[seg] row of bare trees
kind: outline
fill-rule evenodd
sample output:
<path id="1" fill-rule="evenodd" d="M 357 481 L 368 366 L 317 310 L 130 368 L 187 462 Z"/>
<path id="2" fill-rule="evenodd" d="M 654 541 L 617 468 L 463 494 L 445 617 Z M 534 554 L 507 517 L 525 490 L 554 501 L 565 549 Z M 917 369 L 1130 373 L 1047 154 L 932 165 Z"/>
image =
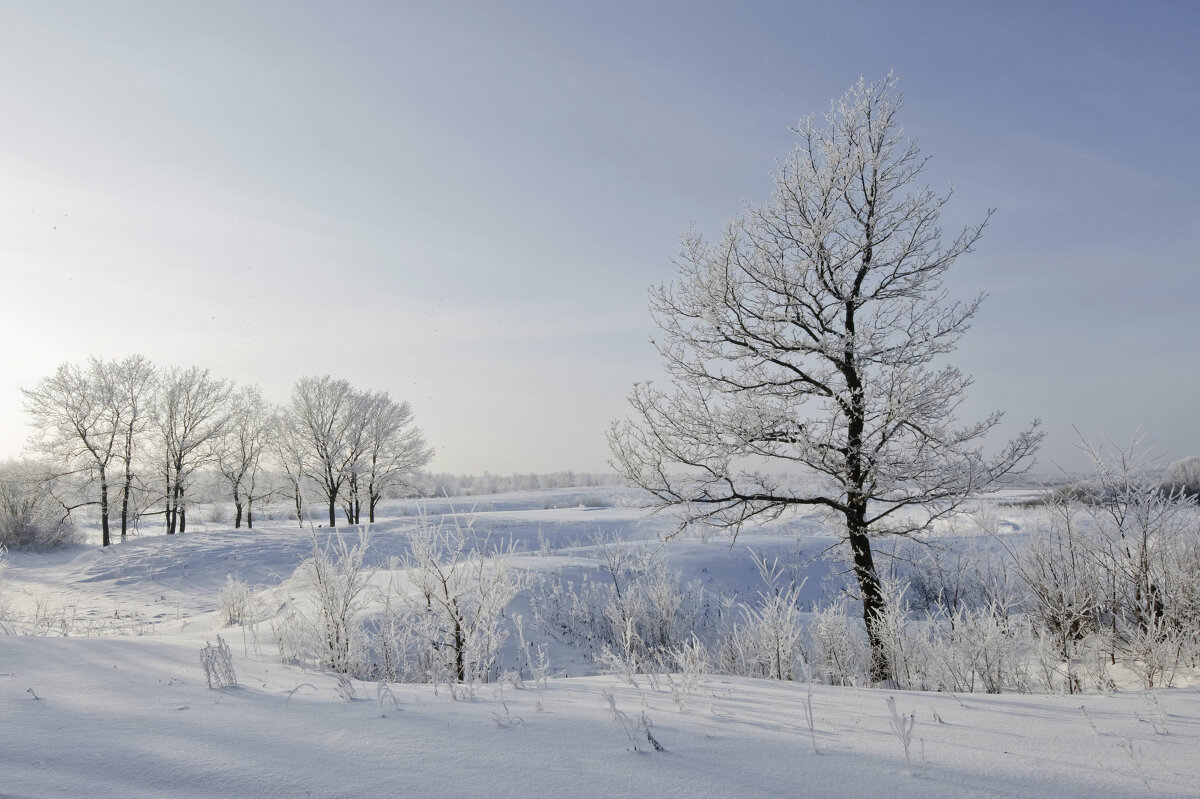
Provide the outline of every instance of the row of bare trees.
<path id="1" fill-rule="evenodd" d="M 202 474 L 216 476 L 235 508 L 235 527 L 253 526 L 253 506 L 273 496 L 282 482 L 301 516 L 304 495 L 311 489 L 328 505 L 331 527 L 340 501 L 348 523 L 358 524 L 363 503 L 372 522 L 378 503 L 388 492 L 402 489 L 433 456 L 407 402 L 396 402 L 387 393 L 356 390 L 346 381 L 325 377 L 305 377 L 296 382 L 289 404 L 279 407 L 265 399 L 257 385 L 238 386 L 199 367 L 157 367 L 139 354 L 119 360 L 92 357 L 84 364 L 65 363 L 31 389 L 22 389 L 32 431 L 28 448 L 54 465 L 50 475 L 66 513 L 82 507 L 98 507 L 103 546 L 110 545 L 114 520 L 123 539 L 141 515 L 162 513 L 167 534 L 185 531 L 188 502 Z"/>
<path id="2" fill-rule="evenodd" d="M 412 424 L 414 418 L 410 403 L 393 401 L 386 392 L 357 391 L 347 381 L 325 377 L 303 377 L 295 384 L 290 403 L 282 414 L 277 443 L 279 462 L 296 465 L 288 474 L 299 511 L 304 481 L 309 481 L 327 506 L 330 527 L 335 525 L 339 501 L 349 524 L 360 524 L 362 504 L 366 503 L 369 522 L 374 522 L 378 502 L 391 490 L 399 486 L 413 487 L 408 481 L 431 460 L 433 452 L 427 447 L 422 432 Z"/>

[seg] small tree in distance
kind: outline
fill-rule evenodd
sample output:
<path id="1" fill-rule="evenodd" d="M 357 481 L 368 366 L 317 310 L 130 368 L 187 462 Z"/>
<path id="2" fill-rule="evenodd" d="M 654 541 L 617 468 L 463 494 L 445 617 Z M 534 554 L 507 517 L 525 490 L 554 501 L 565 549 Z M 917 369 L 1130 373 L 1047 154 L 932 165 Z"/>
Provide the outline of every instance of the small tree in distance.
<path id="1" fill-rule="evenodd" d="M 144 445 L 144 435 L 150 420 L 150 409 L 155 395 L 157 371 L 151 362 L 143 356 L 134 354 L 120 361 L 105 362 L 92 358 L 93 369 L 98 364 L 109 374 L 114 400 L 120 409 L 119 444 L 117 455 L 122 467 L 121 488 L 120 532 L 123 541 L 127 535 L 132 513 L 136 523 L 136 510 L 130 505 L 135 487 L 135 462 L 139 447 Z"/>
<path id="2" fill-rule="evenodd" d="M 435 451 L 428 447 L 422 430 L 413 425 L 414 413 L 409 403 L 392 400 L 386 392 L 369 394 L 366 446 L 363 456 L 362 472 L 368 499 L 369 522 L 374 524 L 377 505 L 389 490 L 411 488 L 411 482 L 420 470 L 432 460 Z"/>
<path id="3" fill-rule="evenodd" d="M 873 558 L 872 539 L 882 535 L 910 535 L 1026 464 L 1041 440 L 1036 421 L 989 459 L 982 454 L 981 440 L 1002 420 L 999 411 L 976 423 L 960 426 L 954 414 L 972 380 L 951 366 L 934 367 L 933 361 L 953 350 L 984 298 L 965 303 L 949 302 L 941 280 L 960 255 L 970 252 L 984 230 L 981 222 L 944 244 L 937 219 L 948 198 L 916 184 L 926 160 L 897 124 L 901 100 L 891 76 L 879 83 L 858 82 L 820 122 L 810 118 L 795 129 L 801 141 L 777 171 L 772 199 L 729 223 L 720 241 L 711 245 L 695 234 L 685 235 L 677 283 L 651 290 L 651 309 L 665 336 L 656 344 L 674 386 L 669 393 L 638 383 L 630 395 L 633 417 L 614 424 L 609 435 L 615 469 L 650 493 L 655 508 L 677 510 L 680 530 L 697 522 L 738 532 L 746 522 L 776 518 L 788 509 L 811 507 L 828 509 L 849 545 L 872 653 L 871 678 L 882 682 L 891 676 L 879 623 L 886 605 Z M 768 476 L 764 468 L 797 468 L 817 479 L 799 487 Z"/>
<path id="4" fill-rule="evenodd" d="M 296 496 L 298 517 L 302 480 L 309 482 L 328 506 L 329 527 L 335 527 L 338 501 L 342 502 L 348 524 L 359 524 L 362 494 L 366 493 L 370 522 L 374 521 L 375 507 L 386 491 L 400 486 L 430 461 L 433 453 L 426 445 L 423 432 L 412 424 L 414 417 L 409 403 L 395 401 L 385 392 L 357 391 L 344 379 L 303 376 L 295 383 L 290 403 L 282 416 L 278 458 L 294 461 L 283 464 Z"/>
<path id="5" fill-rule="evenodd" d="M 235 510 L 234 529 L 240 529 L 244 517 L 248 528 L 253 528 L 253 502 L 263 497 L 256 494 L 261 461 L 270 437 L 276 429 L 276 412 L 263 397 L 258 386 L 244 386 L 231 396 L 228 422 L 224 434 L 216 446 L 216 467 L 228 486 Z"/>
<path id="6" fill-rule="evenodd" d="M 228 400 L 233 386 L 226 380 L 212 377 L 208 370 L 194 366 L 187 369 L 171 367 L 162 372 L 154 412 L 158 451 L 163 470 L 166 525 L 167 534 L 186 532 L 187 490 L 196 471 L 213 458 L 213 448 L 224 434 L 229 418 Z"/>
<path id="7" fill-rule="evenodd" d="M 326 375 L 321 377 L 304 376 L 294 386 L 290 404 L 286 409 L 284 422 L 293 434 L 296 453 L 301 459 L 299 466 L 304 476 L 310 478 L 328 507 L 329 527 L 336 527 L 336 512 L 338 499 L 349 479 L 352 467 L 358 457 L 355 418 L 356 393 L 347 381 Z"/>

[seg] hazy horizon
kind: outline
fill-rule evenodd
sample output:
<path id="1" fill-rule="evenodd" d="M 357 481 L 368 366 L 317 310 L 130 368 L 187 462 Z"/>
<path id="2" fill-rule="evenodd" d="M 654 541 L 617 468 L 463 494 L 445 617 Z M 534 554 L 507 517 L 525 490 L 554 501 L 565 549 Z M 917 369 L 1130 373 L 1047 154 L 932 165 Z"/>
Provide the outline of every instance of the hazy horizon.
<path id="1" fill-rule="evenodd" d="M 1189 134 L 1200 122 L 1200 10 L 1185 4 L 1012 3 L 986 9 L 931 2 L 913 11 L 882 2 L 800 3 L 419 4 L 14 2 L 0 8 L 0 63 L 8 124 L 0 127 L 0 263 L 6 277 L 0 326 L 9 351 L 0 382 L 0 458 L 19 455 L 28 434 L 20 393 L 64 363 L 141 353 L 159 365 L 200 366 L 285 402 L 297 377 L 327 374 L 410 401 L 436 455 L 431 472 L 607 472 L 606 432 L 635 380 L 662 379 L 645 295 L 650 285 L 673 280 L 680 236 L 691 226 L 711 239 L 747 203 L 767 198 L 774 164 L 795 144 L 787 126 L 824 110 L 862 75 L 873 81 L 894 70 L 907 100 L 900 121 L 930 159 L 924 180 L 939 191 L 956 187 L 942 222 L 948 235 L 998 209 L 976 252 L 962 259 L 947 281 L 954 298 L 991 295 L 951 362 L 976 378 L 961 415 L 967 421 L 1004 408 L 1006 433 L 1040 416 L 1048 433 L 1036 471 L 1083 469 L 1075 432 L 1124 444 L 1138 431 L 1165 461 L 1200 453 L 1200 375 L 1192 364 L 1200 283 L 1200 171 Z"/>

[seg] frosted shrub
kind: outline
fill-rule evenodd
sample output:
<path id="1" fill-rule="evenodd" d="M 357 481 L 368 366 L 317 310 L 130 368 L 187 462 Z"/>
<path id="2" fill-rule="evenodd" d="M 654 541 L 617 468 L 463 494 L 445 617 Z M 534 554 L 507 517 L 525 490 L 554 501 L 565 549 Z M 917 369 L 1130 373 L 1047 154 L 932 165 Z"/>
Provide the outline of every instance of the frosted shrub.
<path id="1" fill-rule="evenodd" d="M 1178 667 L 1191 664 L 1200 642 L 1200 523 L 1195 497 L 1165 491 L 1141 472 L 1135 444 L 1123 449 L 1098 449 L 1083 445 L 1098 473 L 1085 492 L 1076 492 L 1051 503 L 1048 529 L 1017 554 L 1016 564 L 1032 598 L 1026 609 L 1041 632 L 1040 663 L 1046 675 L 1073 691 L 1091 682 L 1104 686 L 1112 682 L 1092 652 L 1097 646 L 1106 649 L 1110 666 L 1115 660 L 1137 672 L 1145 688 L 1171 684 Z M 1076 662 L 1088 665 L 1086 673 L 1075 673 Z M 1044 651 L 1051 644 L 1057 652 Z"/>
<path id="2" fill-rule="evenodd" d="M 1102 578 L 1091 555 L 1091 544 L 1071 506 L 1059 504 L 1052 507 L 1048 525 L 1017 554 L 1016 565 L 1027 590 L 1026 611 L 1038 629 L 1044 645 L 1051 645 L 1059 659 L 1069 661 L 1075 654 L 1080 642 L 1099 628 L 1102 603 Z"/>
<path id="3" fill-rule="evenodd" d="M 1143 688 L 1171 687 L 1180 668 L 1194 655 L 1196 632 L 1189 633 L 1182 627 L 1161 615 L 1150 617 L 1143 626 L 1134 626 L 1126 634 L 1121 644 L 1122 651 L 1127 655 L 1127 664 L 1138 676 Z"/>
<path id="4" fill-rule="evenodd" d="M 1114 648 L 1139 678 L 1144 688 L 1171 687 L 1179 669 L 1198 666 L 1197 656 L 1200 651 L 1200 521 L 1193 496 L 1177 497 L 1169 518 L 1159 519 L 1156 540 L 1151 541 L 1144 556 L 1149 562 L 1141 589 L 1127 588 L 1123 624 L 1115 624 L 1119 632 Z M 1129 574 L 1132 570 L 1127 567 L 1122 572 Z"/>
<path id="5" fill-rule="evenodd" d="M 51 482 L 45 475 L 45 470 L 35 463 L 10 460 L 0 465 L 0 545 L 15 550 L 26 549 L 30 550 L 49 549 L 81 543 L 84 539 L 82 532 L 76 528 L 61 504 L 51 495 Z"/>
<path id="6" fill-rule="evenodd" d="M 594 657 L 604 644 L 615 645 L 616 639 L 610 637 L 609 624 L 603 612 L 608 600 L 608 586 L 592 579 L 586 572 L 579 581 L 567 580 L 556 574 L 545 579 L 531 598 L 536 623 L 547 634 L 559 641 L 580 648 L 590 657 Z"/>
<path id="7" fill-rule="evenodd" d="M 740 617 L 724 631 L 720 648 L 722 654 L 721 667 L 723 671 L 740 675 L 783 680 L 798 680 L 803 676 L 805 667 L 803 644 L 804 634 L 798 600 L 803 583 L 785 583 L 784 572 L 777 559 L 770 562 L 754 553 L 750 553 L 766 588 L 759 592 L 757 602 L 740 606 Z"/>
<path id="8" fill-rule="evenodd" d="M 1066 655 L 1062 649 L 1062 643 L 1059 639 L 1044 628 L 1034 627 L 1031 636 L 1031 650 L 1038 677 L 1044 689 L 1051 692 L 1073 694 L 1088 691 L 1108 692 L 1115 689 L 1115 682 L 1110 674 L 1112 644 L 1107 636 L 1097 632 L 1068 641 Z"/>
<path id="9" fill-rule="evenodd" d="M 699 688 L 699 677 L 712 669 L 712 657 L 703 642 L 694 634 L 690 640 L 671 652 L 672 665 L 678 676 L 669 673 L 665 675 L 673 700 L 681 712 L 685 711 L 688 703 Z"/>
<path id="10" fill-rule="evenodd" d="M 659 558 L 649 558 L 637 570 L 625 574 L 623 580 L 614 579 L 603 609 L 603 619 L 607 624 L 602 633 L 610 649 L 615 638 L 621 655 L 629 663 L 638 665 L 637 670 L 660 670 L 669 667 L 672 651 L 683 645 L 693 635 L 702 614 L 703 590 L 697 585 L 682 587 L 678 573 L 669 571 Z"/>
<path id="11" fill-rule="evenodd" d="M 810 629 L 812 644 L 812 672 L 829 684 L 844 686 L 864 684 L 869 667 L 869 653 L 861 620 L 851 618 L 847 611 L 845 598 L 840 598 L 829 606 L 814 613 Z"/>
<path id="12" fill-rule="evenodd" d="M 554 577 L 545 583 L 545 588 L 535 599 L 534 610 L 537 621 L 546 632 L 562 641 L 578 646 L 607 668 L 635 673 L 672 669 L 674 653 L 703 631 L 709 621 L 704 590 L 698 583 L 681 584 L 679 573 L 670 571 L 660 557 L 643 545 L 608 540 L 597 543 L 602 578 L 590 579 L 586 574 L 578 583 Z"/>
<path id="13" fill-rule="evenodd" d="M 223 619 L 225 626 L 244 625 L 252 621 L 255 615 L 255 603 L 254 596 L 248 584 L 243 581 L 234 579 L 231 574 L 227 574 L 227 580 L 219 595 L 219 611 Z"/>
<path id="14" fill-rule="evenodd" d="M 388 595 L 383 613 L 370 622 L 370 657 L 374 670 L 373 677 L 389 682 L 426 682 L 437 681 L 444 673 L 439 660 L 411 622 L 406 608 L 395 606 L 395 596 Z"/>
<path id="15" fill-rule="evenodd" d="M 960 607 L 947 616 L 929 618 L 927 628 L 929 632 L 928 645 L 930 668 L 936 670 L 932 677 L 938 689 L 956 692 L 975 692 L 1000 693 L 1007 689 L 1022 691 L 1029 690 L 1030 682 L 1023 660 L 1031 648 L 1027 626 L 1011 616 L 1007 606 L 993 604 L 979 609 Z"/>
<path id="16" fill-rule="evenodd" d="M 895 687 L 904 690 L 927 690 L 936 687 L 936 678 L 930 662 L 932 658 L 928 626 L 914 624 L 910 618 L 910 606 L 906 597 L 907 585 L 893 579 L 881 579 L 884 604 L 878 615 L 876 628 L 890 668 L 891 680 Z"/>
<path id="17" fill-rule="evenodd" d="M 207 682 L 209 689 L 237 686 L 237 680 L 233 665 L 231 652 L 227 643 L 218 634 L 216 646 L 207 641 L 200 654 L 201 665 L 205 672 Z"/>
<path id="18" fill-rule="evenodd" d="M 375 624 L 375 658 L 383 678 L 466 684 L 488 681 L 499 674 L 499 654 L 510 633 L 505 611 L 509 603 L 524 584 L 524 578 L 511 567 L 511 547 L 487 550 L 467 547 L 467 534 L 460 525 L 431 525 L 424 518 L 410 536 L 410 555 L 392 565 L 405 571 L 402 579 L 393 579 L 386 594 L 384 615 Z"/>
<path id="19" fill-rule="evenodd" d="M 1200 499 L 1200 457 L 1193 456 L 1172 463 L 1165 468 L 1163 475 L 1161 489 L 1165 494 L 1181 494 Z"/>
<path id="20" fill-rule="evenodd" d="M 287 648 L 296 660 L 305 661 L 315 653 L 320 666 L 344 674 L 362 665 L 362 656 L 365 646 L 361 627 L 356 618 L 366 605 L 365 592 L 376 570 L 365 565 L 364 560 L 369 545 L 369 533 L 362 532 L 352 547 L 341 534 L 331 535 L 323 549 L 312 533 L 312 555 L 302 563 L 295 573 L 304 596 L 314 605 L 315 617 L 308 616 L 294 608 L 282 618 L 276 630 L 282 655 Z"/>
<path id="21" fill-rule="evenodd" d="M 314 621 L 311 613 L 305 613 L 293 603 L 289 603 L 278 616 L 272 620 L 271 625 L 282 662 L 295 665 L 322 667 L 324 658 L 324 641 L 320 625 Z"/>

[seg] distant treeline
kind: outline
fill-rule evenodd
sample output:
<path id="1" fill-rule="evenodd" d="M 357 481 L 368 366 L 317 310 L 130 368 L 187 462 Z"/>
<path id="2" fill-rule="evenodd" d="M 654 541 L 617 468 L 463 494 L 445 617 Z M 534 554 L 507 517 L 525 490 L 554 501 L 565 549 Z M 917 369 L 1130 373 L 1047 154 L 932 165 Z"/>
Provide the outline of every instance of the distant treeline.
<path id="1" fill-rule="evenodd" d="M 613 473 L 592 473 L 569 471 L 562 471 L 545 474 L 519 473 L 508 475 L 496 475 L 485 471 L 482 475 L 459 475 L 447 473 L 424 473 L 417 478 L 418 488 L 424 496 L 464 496 L 564 488 L 614 486 L 626 484 L 623 478 Z"/>

